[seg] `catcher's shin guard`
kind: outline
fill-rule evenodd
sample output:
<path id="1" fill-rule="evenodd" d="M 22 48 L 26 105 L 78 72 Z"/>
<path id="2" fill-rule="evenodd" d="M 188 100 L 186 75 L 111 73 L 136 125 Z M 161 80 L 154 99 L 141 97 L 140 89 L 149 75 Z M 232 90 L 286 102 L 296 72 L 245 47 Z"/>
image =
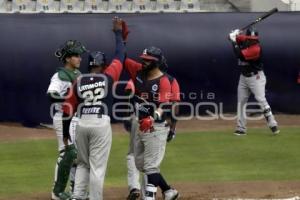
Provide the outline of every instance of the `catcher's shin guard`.
<path id="1" fill-rule="evenodd" d="M 146 186 L 145 199 L 146 200 L 155 200 L 157 190 L 157 186 L 156 188 L 155 186 L 151 184 L 147 184 Z"/>
<path id="2" fill-rule="evenodd" d="M 77 156 L 77 152 L 75 147 L 73 143 L 72 145 L 67 146 L 63 153 L 62 151 L 60 156 L 61 158 L 60 160 L 57 164 L 57 173 L 55 182 L 53 190 L 53 193 L 58 196 L 60 193 L 64 192 L 65 189 L 68 181 L 68 179 L 73 162 L 76 158 Z"/>
<path id="3" fill-rule="evenodd" d="M 145 173 L 142 177 L 144 178 L 142 178 L 141 191 L 141 195 L 142 199 L 145 199 L 146 193 L 146 187 L 148 183 L 148 177 Z"/>
<path id="4" fill-rule="evenodd" d="M 74 190 L 75 182 L 75 177 L 77 166 L 76 162 L 75 164 L 74 162 L 71 168 L 69 178 L 70 176 L 70 190 L 73 194 Z"/>

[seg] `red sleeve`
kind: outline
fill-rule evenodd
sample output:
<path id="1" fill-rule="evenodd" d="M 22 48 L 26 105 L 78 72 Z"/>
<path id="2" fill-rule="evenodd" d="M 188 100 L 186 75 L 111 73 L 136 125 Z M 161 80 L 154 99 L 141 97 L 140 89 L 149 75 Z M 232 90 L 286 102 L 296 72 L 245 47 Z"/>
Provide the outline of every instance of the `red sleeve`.
<path id="1" fill-rule="evenodd" d="M 172 96 L 171 89 L 171 85 L 169 80 L 168 77 L 165 76 L 160 79 L 159 94 L 159 102 L 161 103 L 168 102 L 170 101 Z"/>
<path id="2" fill-rule="evenodd" d="M 246 40 L 246 36 L 244 35 L 239 35 L 236 37 L 236 41 L 238 44 Z"/>
<path id="3" fill-rule="evenodd" d="M 120 77 L 123 67 L 122 63 L 117 59 L 113 59 L 113 60 L 109 66 L 105 69 L 104 73 L 110 76 L 114 81 L 118 81 Z"/>
<path id="4" fill-rule="evenodd" d="M 127 58 L 125 60 L 125 68 L 128 72 L 131 78 L 131 79 L 135 79 L 137 75 L 137 72 L 141 70 L 142 68 L 142 64 L 135 61 L 131 59 Z"/>
<path id="5" fill-rule="evenodd" d="M 174 78 L 171 84 L 171 90 L 172 94 L 171 99 L 172 102 L 177 102 L 175 101 L 179 102 L 180 100 L 180 88 L 178 83 L 176 79 Z"/>
<path id="6" fill-rule="evenodd" d="M 249 36 L 242 34 L 241 34 L 236 37 L 236 41 L 238 44 L 247 40 L 257 40 L 258 42 L 259 38 L 256 36 Z"/>
<path id="7" fill-rule="evenodd" d="M 77 111 L 78 101 L 76 93 L 77 91 L 77 84 L 75 83 L 70 89 L 67 96 L 62 108 L 64 113 L 69 114 L 67 115 L 73 116 L 76 111 Z"/>
<path id="8" fill-rule="evenodd" d="M 253 36 L 243 35 L 244 34 L 236 36 L 236 41 L 239 45 L 242 41 L 243 42 L 247 40 L 253 40 L 258 41 L 259 37 L 258 39 L 258 36 Z"/>
<path id="9" fill-rule="evenodd" d="M 246 61 L 256 60 L 259 59 L 259 58 L 261 54 L 261 48 L 259 44 L 255 44 L 247 48 L 242 50 L 241 52 L 244 57 Z"/>
<path id="10" fill-rule="evenodd" d="M 135 89 L 133 80 L 131 79 L 130 79 L 127 84 L 125 88 L 125 91 L 128 91 L 129 90 L 133 92 L 134 93 L 135 93 Z"/>

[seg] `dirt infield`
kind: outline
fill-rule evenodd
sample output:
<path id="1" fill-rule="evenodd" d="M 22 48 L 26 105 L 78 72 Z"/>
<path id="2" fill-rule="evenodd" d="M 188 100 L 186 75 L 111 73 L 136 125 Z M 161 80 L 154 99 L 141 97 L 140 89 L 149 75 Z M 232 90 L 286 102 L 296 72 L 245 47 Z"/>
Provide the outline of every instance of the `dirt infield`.
<path id="1" fill-rule="evenodd" d="M 294 197 L 300 195 L 300 181 L 288 182 L 283 182 L 260 181 L 256 182 L 235 182 L 213 183 L 203 183 L 199 184 L 191 183 L 184 183 L 182 184 L 178 183 L 174 185 L 180 192 L 180 200 L 198 200 L 221 199 L 245 198 L 268 199 L 277 199 L 282 198 L 282 199 Z M 104 200 L 125 200 L 126 198 L 127 192 L 126 188 L 105 188 Z M 51 195 L 43 193 L 41 194 L 35 194 L 31 196 L 27 196 L 12 198 L 9 200 L 49 200 Z M 160 193 L 158 199 L 162 199 Z"/>
<path id="2" fill-rule="evenodd" d="M 250 182 L 232 182 L 212 183 L 214 182 L 206 183 L 177 183 L 174 185 L 180 192 L 182 200 L 197 200 L 218 198 L 262 198 L 266 199 L 279 198 L 288 198 L 296 196 L 300 196 L 300 181 L 254 181 Z M 0 123 L 0 140 L 1 142 L 26 139 L 44 139 L 55 138 L 54 130 L 42 128 L 25 128 L 18 124 L 10 123 Z M 218 120 L 209 121 L 197 120 L 191 120 L 178 123 L 178 134 L 185 132 L 194 131 L 225 130 L 234 130 L 235 125 L 235 121 L 225 121 L 220 119 Z M 300 125 L 300 115 L 275 115 L 281 127 L 295 127 Z M 126 199 L 127 189 L 123 188 L 109 187 L 111 188 L 105 188 L 105 200 L 117 200 Z M 26 200 L 30 199 L 37 200 L 50 200 L 50 194 L 36 194 L 29 196 L 12 198 L 11 200 Z M 260 127 L 266 127 L 265 121 L 263 119 L 258 121 L 249 121 L 249 128 Z M 114 134 L 123 134 L 124 130 L 122 124 L 113 124 L 113 130 Z M 1 196 L 0 200 L 4 200 Z"/>

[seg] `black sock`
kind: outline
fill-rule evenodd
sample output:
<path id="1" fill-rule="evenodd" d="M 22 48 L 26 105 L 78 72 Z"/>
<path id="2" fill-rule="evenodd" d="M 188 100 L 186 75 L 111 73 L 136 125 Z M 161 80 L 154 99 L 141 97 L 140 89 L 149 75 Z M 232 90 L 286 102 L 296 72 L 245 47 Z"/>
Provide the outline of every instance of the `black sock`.
<path id="1" fill-rule="evenodd" d="M 166 181 L 161 174 L 159 174 L 160 178 L 159 187 L 161 188 L 162 192 L 164 192 L 172 188 L 167 184 L 167 182 Z"/>
<path id="2" fill-rule="evenodd" d="M 154 185 L 155 187 L 159 186 L 161 188 L 162 192 L 164 192 L 172 188 L 167 184 L 167 183 L 163 177 L 160 173 L 157 173 L 153 174 L 147 175 L 148 179 L 148 183 Z"/>
<path id="3" fill-rule="evenodd" d="M 148 182 L 148 183 L 154 185 L 156 188 L 159 184 L 160 180 L 160 176 L 159 175 L 161 174 L 157 173 L 152 174 L 148 175 L 147 174 Z"/>

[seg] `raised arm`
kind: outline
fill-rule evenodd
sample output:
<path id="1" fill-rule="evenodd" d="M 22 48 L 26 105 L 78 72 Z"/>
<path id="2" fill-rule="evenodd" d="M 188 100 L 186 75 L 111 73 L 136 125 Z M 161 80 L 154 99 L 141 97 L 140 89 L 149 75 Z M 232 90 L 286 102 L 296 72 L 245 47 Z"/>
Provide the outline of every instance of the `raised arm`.
<path id="1" fill-rule="evenodd" d="M 112 77 L 114 81 L 118 81 L 120 77 L 121 73 L 123 69 L 123 64 L 125 57 L 125 47 L 124 42 L 122 36 L 122 26 L 123 22 L 121 18 L 115 17 L 113 20 L 113 31 L 115 35 L 116 45 L 116 47 L 113 59 L 111 63 L 106 69 L 104 73 Z"/>

